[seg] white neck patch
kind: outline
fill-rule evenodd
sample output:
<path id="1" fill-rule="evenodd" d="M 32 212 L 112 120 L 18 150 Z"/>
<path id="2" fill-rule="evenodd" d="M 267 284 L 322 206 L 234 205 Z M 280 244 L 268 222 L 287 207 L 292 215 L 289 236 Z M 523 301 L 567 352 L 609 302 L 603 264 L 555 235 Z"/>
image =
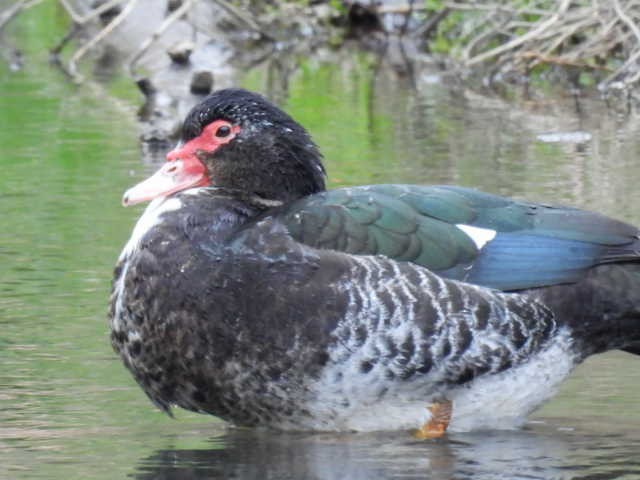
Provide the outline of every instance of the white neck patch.
<path id="1" fill-rule="evenodd" d="M 130 255 L 136 250 L 143 236 L 160 221 L 160 217 L 163 213 L 181 208 L 181 203 L 179 199 L 175 197 L 168 198 L 160 197 L 153 200 L 148 206 L 136 224 L 129 240 L 125 246 L 120 256 L 119 261 Z"/>

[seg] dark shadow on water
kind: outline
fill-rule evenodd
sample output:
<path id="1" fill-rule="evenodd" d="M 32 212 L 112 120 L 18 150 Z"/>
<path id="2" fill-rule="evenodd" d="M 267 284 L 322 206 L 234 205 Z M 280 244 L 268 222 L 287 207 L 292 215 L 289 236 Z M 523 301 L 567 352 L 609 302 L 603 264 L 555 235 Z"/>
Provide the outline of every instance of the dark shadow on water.
<path id="1" fill-rule="evenodd" d="M 229 430 L 222 435 L 211 439 L 211 449 L 189 450 L 160 450 L 139 462 L 132 478 L 161 480 L 170 479 L 317 479 L 321 480 L 344 479 L 354 480 L 377 479 L 512 479 L 550 479 L 601 480 L 619 478 L 640 478 L 640 440 L 618 435 L 598 435 L 573 432 L 560 432 L 554 429 L 538 426 L 521 431 L 451 434 L 448 438 L 434 441 L 417 441 L 407 433 L 344 434 L 290 434 L 245 430 Z"/>

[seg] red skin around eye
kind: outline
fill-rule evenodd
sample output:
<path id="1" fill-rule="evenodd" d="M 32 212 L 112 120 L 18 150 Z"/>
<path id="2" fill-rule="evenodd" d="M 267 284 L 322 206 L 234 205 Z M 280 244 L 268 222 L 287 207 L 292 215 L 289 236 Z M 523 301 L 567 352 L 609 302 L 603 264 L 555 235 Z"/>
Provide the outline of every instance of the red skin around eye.
<path id="1" fill-rule="evenodd" d="M 127 206 L 146 201 L 162 196 L 166 196 L 190 188 L 207 186 L 212 183 L 208 176 L 206 167 L 196 155 L 200 152 L 211 153 L 237 136 L 241 127 L 232 125 L 228 122 L 223 120 L 216 120 L 204 128 L 200 135 L 167 154 L 167 162 L 155 174 L 128 190 L 123 197 L 123 205 Z M 223 126 L 229 127 L 230 133 L 222 137 L 216 135 L 218 129 Z"/>
<path id="2" fill-rule="evenodd" d="M 222 120 L 216 120 L 204 128 L 201 134 L 188 142 L 181 147 L 173 150 L 167 156 L 167 161 L 172 161 L 178 159 L 184 160 L 196 156 L 197 151 L 212 152 L 221 146 L 231 141 L 237 135 L 240 130 L 240 126 L 232 126 L 229 122 Z M 221 126 L 226 126 L 230 128 L 230 133 L 225 137 L 216 137 L 216 133 Z"/>

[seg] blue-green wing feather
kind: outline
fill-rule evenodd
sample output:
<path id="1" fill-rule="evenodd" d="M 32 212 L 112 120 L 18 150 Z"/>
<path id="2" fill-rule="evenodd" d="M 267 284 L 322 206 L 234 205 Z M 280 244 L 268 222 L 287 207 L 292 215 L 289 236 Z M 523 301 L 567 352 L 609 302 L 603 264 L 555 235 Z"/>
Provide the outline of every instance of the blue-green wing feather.
<path id="1" fill-rule="evenodd" d="M 343 188 L 314 195 L 295 202 L 276 214 L 297 240 L 314 247 L 332 249 L 354 254 L 383 255 L 398 260 L 419 264 L 448 277 L 505 290 L 513 290 L 578 281 L 587 269 L 597 264 L 615 261 L 640 260 L 638 230 L 633 226 L 596 214 L 576 209 L 526 203 L 465 188 L 448 186 L 374 185 L 363 187 Z M 495 231 L 495 236 L 485 244 L 477 244 L 459 225 L 465 225 Z"/>

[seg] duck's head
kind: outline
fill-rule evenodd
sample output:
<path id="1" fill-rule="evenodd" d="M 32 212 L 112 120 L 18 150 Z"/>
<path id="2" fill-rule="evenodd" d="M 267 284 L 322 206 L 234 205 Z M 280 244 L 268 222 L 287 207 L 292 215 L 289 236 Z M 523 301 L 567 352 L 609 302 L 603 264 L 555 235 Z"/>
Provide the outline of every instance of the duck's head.
<path id="1" fill-rule="evenodd" d="M 325 173 L 319 150 L 303 127 L 296 123 L 291 117 L 259 95 L 242 89 L 226 89 L 215 92 L 190 111 L 183 124 L 181 140 L 177 147 L 167 155 L 167 162 L 154 175 L 128 190 L 123 196 L 123 204 L 127 206 L 195 187 L 212 186 L 236 189 L 267 200 L 288 201 L 323 190 Z"/>

